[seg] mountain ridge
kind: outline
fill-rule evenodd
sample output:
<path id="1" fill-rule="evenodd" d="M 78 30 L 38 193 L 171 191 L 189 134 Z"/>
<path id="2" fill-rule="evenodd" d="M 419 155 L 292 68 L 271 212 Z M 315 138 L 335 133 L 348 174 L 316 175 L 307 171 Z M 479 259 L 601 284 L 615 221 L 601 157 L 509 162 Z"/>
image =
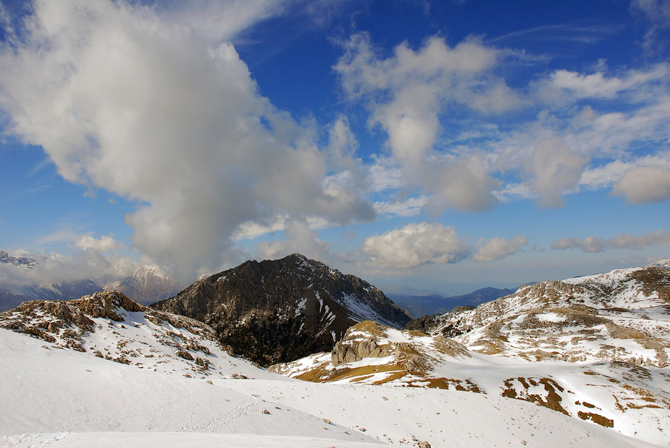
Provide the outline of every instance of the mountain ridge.
<path id="1" fill-rule="evenodd" d="M 216 329 L 223 343 L 231 346 L 235 352 L 263 365 L 293 360 L 314 352 L 330 349 L 344 334 L 347 328 L 359 321 L 371 319 L 400 329 L 412 318 L 407 312 L 396 305 L 374 286 L 355 276 L 346 274 L 296 253 L 278 260 L 248 261 L 236 267 L 199 280 L 172 298 L 153 304 L 154 308 L 199 319 Z"/>

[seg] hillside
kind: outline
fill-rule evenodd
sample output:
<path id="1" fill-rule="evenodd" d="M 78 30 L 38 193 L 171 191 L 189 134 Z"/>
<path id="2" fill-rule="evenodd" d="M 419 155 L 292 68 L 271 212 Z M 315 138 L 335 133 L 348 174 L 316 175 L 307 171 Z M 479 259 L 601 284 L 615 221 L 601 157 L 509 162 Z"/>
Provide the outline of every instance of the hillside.
<path id="1" fill-rule="evenodd" d="M 659 265 L 637 268 L 616 270 L 603 274 L 574 278 L 561 281 L 546 281 L 530 286 L 523 286 L 516 293 L 482 305 L 474 309 L 458 309 L 440 316 L 425 317 L 409 324 L 408 328 L 453 338 L 480 353 L 535 360 L 550 359 L 569 361 L 614 361 L 643 366 L 667 367 L 670 342 L 670 270 Z"/>
<path id="2" fill-rule="evenodd" d="M 670 430 L 670 404 L 668 362 L 670 351 L 670 269 L 656 265 L 522 287 L 514 294 L 472 309 L 459 309 L 443 315 L 414 321 L 407 326 L 414 330 L 401 331 L 366 322 L 351 328 L 331 352 L 318 354 L 290 363 L 273 366 L 270 370 L 307 381 L 373 385 L 383 387 L 413 387 L 445 389 L 528 401 L 573 418 L 587 420 L 621 433 L 665 446 Z"/>
<path id="3" fill-rule="evenodd" d="M 156 309 L 190 317 L 206 323 L 216 330 L 221 341 L 232 348 L 235 353 L 265 366 L 278 362 L 290 361 L 312 353 L 331 349 L 351 325 L 364 320 L 371 320 L 401 329 L 411 318 L 406 311 L 397 306 L 375 287 L 355 276 L 343 274 L 319 262 L 295 254 L 279 260 L 257 262 L 249 261 L 237 267 L 200 280 L 174 297 L 152 305 Z"/>
<path id="4" fill-rule="evenodd" d="M 301 382 L 263 371 L 237 358 L 230 358 L 219 352 L 212 356 L 210 370 L 220 374 L 200 377 L 174 356 L 162 358 L 172 364 L 155 371 L 135 363 L 127 364 L 97 357 L 90 349 L 83 352 L 5 329 L 0 329 L 0 375 L 3 379 L 3 403 L 9 404 L 0 408 L 0 446 L 28 448 L 33 446 L 66 447 L 179 447 L 186 446 L 211 447 L 358 448 L 390 445 L 419 447 L 421 442 L 428 442 L 432 448 L 518 445 L 552 447 L 641 447 L 649 445 L 527 403 L 498 397 L 452 391 L 398 388 L 383 390 L 363 385 L 344 386 Z M 97 323 L 94 332 L 99 339 L 130 336 L 143 312 L 127 312 L 115 307 L 115 314 L 124 317 L 124 321 L 88 316 Z M 151 346 L 160 353 L 169 353 L 173 348 L 160 344 Z M 194 336 L 183 328 L 177 330 L 187 337 Z M 157 328 L 145 321 L 144 330 Z M 250 379 L 233 375 L 243 371 Z"/>

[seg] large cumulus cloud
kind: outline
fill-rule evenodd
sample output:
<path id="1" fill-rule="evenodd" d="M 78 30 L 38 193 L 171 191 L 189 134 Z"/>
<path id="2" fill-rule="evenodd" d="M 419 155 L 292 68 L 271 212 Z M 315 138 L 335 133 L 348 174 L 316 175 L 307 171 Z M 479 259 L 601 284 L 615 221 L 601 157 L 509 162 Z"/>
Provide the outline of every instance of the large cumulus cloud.
<path id="1" fill-rule="evenodd" d="M 262 94 L 233 46 L 196 31 L 190 23 L 180 24 L 165 20 L 152 9 L 121 1 L 93 0 L 35 1 L 34 12 L 27 20 L 22 39 L 15 39 L 0 55 L 0 104 L 11 120 L 7 130 L 27 143 L 42 146 L 66 180 L 101 188 L 137 202 L 137 211 L 126 216 L 126 223 L 134 228 L 133 245 L 160 263 L 174 267 L 183 277 L 219 266 L 233 234 L 242 222 L 267 220 L 284 212 L 295 217 L 318 216 L 338 224 L 374 218 L 373 206 L 359 197 L 356 182 L 340 183 L 337 174 L 352 169 L 340 156 L 334 169 L 327 152 L 316 146 L 313 131 L 275 108 Z"/>

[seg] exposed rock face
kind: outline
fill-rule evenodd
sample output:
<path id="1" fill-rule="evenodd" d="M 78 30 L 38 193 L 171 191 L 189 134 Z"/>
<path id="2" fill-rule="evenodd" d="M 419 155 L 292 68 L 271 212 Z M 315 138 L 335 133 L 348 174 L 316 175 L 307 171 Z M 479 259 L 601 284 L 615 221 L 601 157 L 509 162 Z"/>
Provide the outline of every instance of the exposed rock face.
<path id="1" fill-rule="evenodd" d="M 157 309 L 191 317 L 211 325 L 219 334 L 221 342 L 232 347 L 234 352 L 265 366 L 280 362 L 290 361 L 317 352 L 331 350 L 336 342 L 342 338 L 347 328 L 362 320 L 371 320 L 401 329 L 411 318 L 408 313 L 394 304 L 378 289 L 357 277 L 343 274 L 319 262 L 295 254 L 280 260 L 256 262 L 249 261 L 237 267 L 198 281 L 173 298 L 151 305 Z"/>
<path id="2" fill-rule="evenodd" d="M 558 281 L 547 281 L 530 286 L 523 286 L 515 294 L 481 305 L 474 309 L 460 308 L 439 316 L 428 316 L 408 324 L 409 328 L 453 338 L 480 353 L 522 357 L 531 360 L 551 359 L 576 362 L 591 360 L 611 361 L 644 366 L 667 367 L 670 348 L 670 271 L 661 263 L 649 267 L 618 270 L 603 274 Z"/>
<path id="3" fill-rule="evenodd" d="M 291 363 L 279 364 L 270 367 L 271 371 L 310 381 L 325 382 L 349 379 L 353 382 L 375 376 L 376 380 L 373 384 L 381 384 L 389 382 L 400 382 L 404 385 L 416 386 L 429 379 L 436 384 L 441 381 L 448 382 L 446 378 L 436 378 L 431 375 L 433 368 L 448 359 L 459 359 L 472 357 L 463 345 L 439 335 L 432 337 L 417 331 L 401 331 L 384 326 L 371 321 L 364 321 L 348 329 L 344 338 L 336 344 L 330 353 L 315 354 L 308 358 Z"/>

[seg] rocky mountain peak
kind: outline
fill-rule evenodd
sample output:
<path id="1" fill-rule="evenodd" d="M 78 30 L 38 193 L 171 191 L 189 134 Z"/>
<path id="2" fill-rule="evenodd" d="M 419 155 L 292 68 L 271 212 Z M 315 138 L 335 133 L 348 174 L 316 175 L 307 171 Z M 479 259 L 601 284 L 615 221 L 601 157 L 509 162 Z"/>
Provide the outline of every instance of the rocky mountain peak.
<path id="1" fill-rule="evenodd" d="M 104 286 L 104 290 L 117 290 L 125 294 L 142 303 L 149 303 L 159 301 L 175 295 L 182 289 L 177 280 L 169 277 L 159 268 L 154 266 L 140 266 L 129 276 L 106 282 Z"/>
<path id="2" fill-rule="evenodd" d="M 23 257 L 15 257 L 10 255 L 4 251 L 0 251 L 0 263 L 11 264 L 18 266 L 24 266 L 28 268 L 32 268 L 38 264 L 37 260 L 31 258 Z"/>
<path id="3" fill-rule="evenodd" d="M 316 352 L 331 349 L 349 327 L 360 321 L 370 320 L 401 329 L 411 318 L 408 313 L 394 304 L 380 290 L 361 279 L 330 268 L 326 265 L 297 253 L 278 260 L 248 261 L 236 267 L 200 280 L 174 297 L 155 304 L 157 309 L 184 315 L 203 321 L 216 329 L 223 343 L 230 345 L 238 353 L 263 365 L 292 360 Z"/>

